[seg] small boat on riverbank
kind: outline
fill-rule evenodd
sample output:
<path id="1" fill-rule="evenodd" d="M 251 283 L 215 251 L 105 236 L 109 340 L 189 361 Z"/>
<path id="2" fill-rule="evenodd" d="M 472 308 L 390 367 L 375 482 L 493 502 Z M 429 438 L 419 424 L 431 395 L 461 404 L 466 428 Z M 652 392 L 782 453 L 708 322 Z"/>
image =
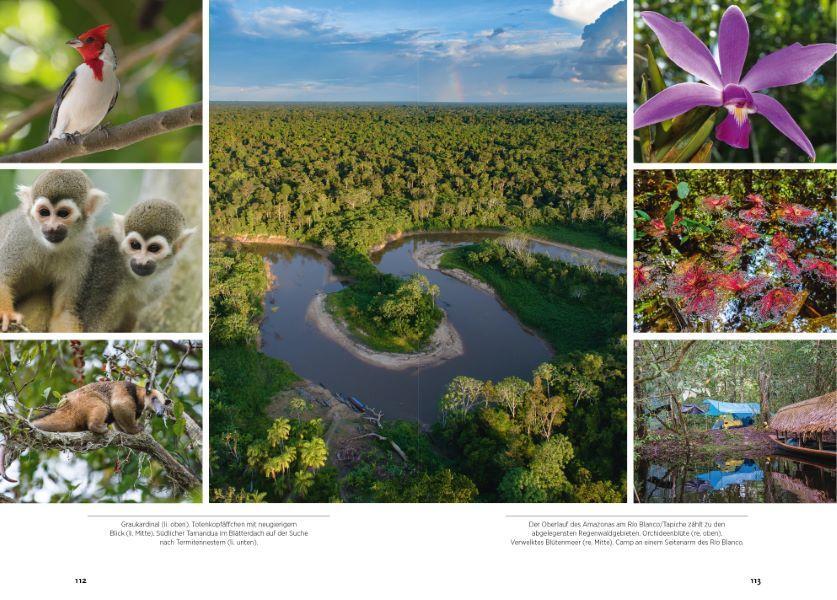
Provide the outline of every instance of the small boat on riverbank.
<path id="1" fill-rule="evenodd" d="M 364 413 L 366 410 L 366 405 L 354 396 L 349 396 L 349 401 L 352 407 L 360 413 Z"/>
<path id="2" fill-rule="evenodd" d="M 837 392 L 832 392 L 822 396 L 795 403 L 779 409 L 770 422 L 770 428 L 774 433 L 770 436 L 776 445 L 789 452 L 824 458 L 837 458 Z"/>

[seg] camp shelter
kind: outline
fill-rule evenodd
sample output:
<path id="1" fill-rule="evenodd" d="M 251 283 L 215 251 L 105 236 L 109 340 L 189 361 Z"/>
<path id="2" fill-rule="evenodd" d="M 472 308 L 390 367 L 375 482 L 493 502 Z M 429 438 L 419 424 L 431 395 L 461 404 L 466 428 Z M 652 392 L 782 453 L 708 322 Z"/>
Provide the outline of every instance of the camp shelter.
<path id="1" fill-rule="evenodd" d="M 683 404 L 681 412 L 684 414 L 703 414 L 706 412 L 696 404 Z"/>
<path id="2" fill-rule="evenodd" d="M 732 415 L 734 418 L 743 420 L 749 417 L 751 419 L 760 413 L 760 407 L 758 403 L 734 403 L 708 399 L 703 401 L 706 408 L 705 414 L 712 416 Z"/>
<path id="3" fill-rule="evenodd" d="M 837 432 L 837 392 L 832 392 L 827 394 L 792 404 L 779 409 L 770 421 L 770 428 L 775 431 L 779 441 L 792 439 L 798 447 L 809 443 L 819 450 L 833 451 Z"/>

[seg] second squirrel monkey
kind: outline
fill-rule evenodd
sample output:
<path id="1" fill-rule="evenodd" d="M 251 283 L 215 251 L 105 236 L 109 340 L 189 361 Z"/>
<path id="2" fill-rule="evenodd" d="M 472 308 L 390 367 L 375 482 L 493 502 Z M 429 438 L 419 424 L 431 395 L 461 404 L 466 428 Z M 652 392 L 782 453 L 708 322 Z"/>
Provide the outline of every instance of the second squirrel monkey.
<path id="1" fill-rule="evenodd" d="M 167 294 L 171 284 L 171 269 L 178 255 L 195 230 L 186 227 L 185 219 L 179 208 L 170 201 L 156 199 L 137 203 L 125 216 L 115 215 L 113 229 L 100 235 L 94 250 L 95 259 L 91 261 L 79 299 L 78 308 L 85 332 L 133 332 L 141 311 Z"/>

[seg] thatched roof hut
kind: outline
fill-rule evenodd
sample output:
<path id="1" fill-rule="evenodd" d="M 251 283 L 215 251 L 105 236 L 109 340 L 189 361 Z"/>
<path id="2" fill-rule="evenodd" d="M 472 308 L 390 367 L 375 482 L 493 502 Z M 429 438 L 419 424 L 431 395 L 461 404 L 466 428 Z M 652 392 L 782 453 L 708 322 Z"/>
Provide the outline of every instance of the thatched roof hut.
<path id="1" fill-rule="evenodd" d="M 805 436 L 830 432 L 837 432 L 837 391 L 786 406 L 778 410 L 770 422 L 770 427 L 778 432 L 787 432 Z"/>

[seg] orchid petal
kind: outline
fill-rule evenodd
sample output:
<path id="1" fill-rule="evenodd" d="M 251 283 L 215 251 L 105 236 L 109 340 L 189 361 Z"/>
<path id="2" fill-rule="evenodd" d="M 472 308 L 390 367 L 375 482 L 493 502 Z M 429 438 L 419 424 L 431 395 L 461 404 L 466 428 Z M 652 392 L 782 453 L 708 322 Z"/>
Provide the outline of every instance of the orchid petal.
<path id="1" fill-rule="evenodd" d="M 763 57 L 757 61 L 740 83 L 744 87 L 753 92 L 772 87 L 777 87 L 797 84 L 806 81 L 823 64 L 832 58 L 837 50 L 837 45 L 828 43 L 816 44 L 805 46 L 795 43 Z"/>
<path id="2" fill-rule="evenodd" d="M 749 141 L 751 130 L 751 124 L 749 118 L 739 123 L 732 114 L 728 114 L 726 118 L 716 127 L 715 135 L 718 140 L 724 142 L 732 147 L 740 149 L 745 149 L 749 148 Z"/>
<path id="3" fill-rule="evenodd" d="M 753 98 L 757 113 L 763 116 L 775 127 L 804 151 L 810 158 L 815 159 L 815 152 L 812 144 L 800 127 L 780 102 L 771 97 L 764 94 L 754 93 Z"/>
<path id="4" fill-rule="evenodd" d="M 681 83 L 667 88 L 655 95 L 637 109 L 634 115 L 634 128 L 636 129 L 664 121 L 677 116 L 699 106 L 705 106 L 718 107 L 722 106 L 722 92 L 708 85 L 700 83 Z"/>
<path id="5" fill-rule="evenodd" d="M 719 70 L 711 53 L 704 43 L 682 23 L 673 21 L 658 13 L 648 11 L 640 13 L 643 19 L 655 33 L 663 49 L 668 57 L 681 68 L 702 80 L 711 86 L 719 89 L 723 87 Z"/>
<path id="6" fill-rule="evenodd" d="M 718 51 L 722 81 L 723 85 L 732 84 L 738 84 L 741 76 L 749 45 L 749 28 L 745 17 L 741 9 L 733 5 L 726 10 L 720 22 L 718 32 Z"/>

